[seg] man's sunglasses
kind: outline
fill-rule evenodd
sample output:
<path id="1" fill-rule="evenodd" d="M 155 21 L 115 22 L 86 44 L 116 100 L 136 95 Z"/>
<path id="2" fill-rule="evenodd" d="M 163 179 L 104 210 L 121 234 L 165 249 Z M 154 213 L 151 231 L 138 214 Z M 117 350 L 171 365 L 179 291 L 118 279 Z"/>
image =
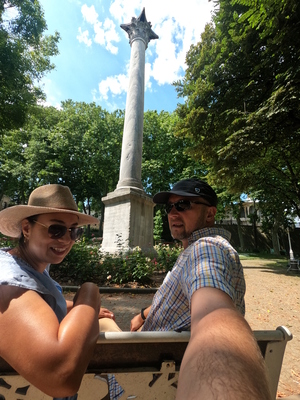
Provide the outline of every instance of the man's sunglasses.
<path id="1" fill-rule="evenodd" d="M 177 201 L 179 202 L 171 203 L 167 203 L 165 206 L 165 210 L 167 214 L 169 214 L 174 206 L 177 211 L 179 212 L 183 212 L 191 209 L 191 204 L 201 204 L 210 207 L 210 205 L 202 202 L 197 201 L 181 200 Z"/>
<path id="2" fill-rule="evenodd" d="M 45 225 L 36 220 L 34 220 L 34 222 L 48 229 L 48 234 L 51 239 L 59 239 L 63 237 L 66 233 L 68 230 L 70 233 L 71 240 L 75 241 L 79 240 L 83 232 L 83 228 L 82 227 L 78 227 L 68 228 L 63 225 L 55 224 L 48 226 Z"/>

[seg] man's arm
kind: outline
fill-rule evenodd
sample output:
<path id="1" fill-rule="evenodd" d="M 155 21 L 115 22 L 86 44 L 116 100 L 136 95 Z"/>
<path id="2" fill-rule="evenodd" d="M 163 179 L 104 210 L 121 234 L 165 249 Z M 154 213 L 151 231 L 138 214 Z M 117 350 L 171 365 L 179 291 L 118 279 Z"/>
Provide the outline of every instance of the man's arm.
<path id="1" fill-rule="evenodd" d="M 135 331 L 139 330 L 140 327 L 144 324 L 145 320 L 142 319 L 141 313 L 137 314 L 131 321 L 130 327 L 130 331 Z M 149 306 L 149 307 L 143 310 L 143 311 L 145 318 L 147 318 L 149 311 L 150 313 L 151 306 Z"/>
<path id="2" fill-rule="evenodd" d="M 191 400 L 196 399 L 212 400 L 216 399 L 229 400 L 239 400 L 244 398 L 248 400 L 271 400 L 268 382 L 266 375 L 265 364 L 253 334 L 248 324 L 241 314 L 236 310 L 232 301 L 228 295 L 218 289 L 208 287 L 199 289 L 193 294 L 191 304 L 191 338 L 183 359 L 180 370 L 178 387 L 176 399 L 180 400 L 185 399 Z"/>

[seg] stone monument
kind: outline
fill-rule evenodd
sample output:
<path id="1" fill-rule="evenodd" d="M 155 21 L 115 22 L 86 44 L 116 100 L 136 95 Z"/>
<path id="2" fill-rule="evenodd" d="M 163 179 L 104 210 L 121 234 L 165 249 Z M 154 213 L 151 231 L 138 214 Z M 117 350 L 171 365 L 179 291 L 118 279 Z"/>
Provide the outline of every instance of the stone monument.
<path id="1" fill-rule="evenodd" d="M 138 18 L 133 17 L 130 24 L 122 24 L 121 28 L 127 32 L 131 49 L 129 80 L 129 86 L 127 95 L 119 178 L 116 190 L 108 194 L 102 200 L 105 206 L 102 251 L 112 253 L 122 249 L 129 250 L 137 246 L 146 252 L 153 250 L 153 210 L 154 204 L 152 200 L 144 191 L 141 180 L 142 149 L 143 139 L 143 130 L 145 71 L 145 54 L 149 41 L 159 37 L 151 30 L 151 23 L 147 21 L 144 8 Z"/>

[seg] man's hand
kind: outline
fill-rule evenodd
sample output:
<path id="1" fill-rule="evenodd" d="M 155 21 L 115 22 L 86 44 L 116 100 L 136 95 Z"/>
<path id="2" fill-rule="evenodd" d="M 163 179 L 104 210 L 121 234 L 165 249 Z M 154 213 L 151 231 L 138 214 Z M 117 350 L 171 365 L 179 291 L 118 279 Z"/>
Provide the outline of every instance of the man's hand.
<path id="1" fill-rule="evenodd" d="M 135 316 L 131 321 L 130 327 L 130 331 L 136 331 L 144 324 L 144 320 L 142 319 L 141 314 L 139 314 Z"/>
<path id="2" fill-rule="evenodd" d="M 137 331 L 141 328 L 145 321 L 145 319 L 144 321 L 140 312 L 138 315 L 137 315 L 131 320 L 130 331 Z M 151 306 L 148 307 L 144 309 L 143 310 L 143 314 L 146 319 L 150 311 L 151 307 Z"/>

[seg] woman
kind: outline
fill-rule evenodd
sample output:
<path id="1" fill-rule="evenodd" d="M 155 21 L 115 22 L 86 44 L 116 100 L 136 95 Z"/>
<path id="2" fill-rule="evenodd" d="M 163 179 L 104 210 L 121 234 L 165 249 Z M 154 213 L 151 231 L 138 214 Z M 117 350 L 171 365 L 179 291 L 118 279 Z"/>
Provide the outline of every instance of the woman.
<path id="1" fill-rule="evenodd" d="M 74 297 L 74 301 L 67 304 L 56 282 L 51 279 L 46 269 L 52 263 L 59 264 L 69 252 L 77 239 L 82 235 L 82 225 L 99 223 L 96 218 L 80 213 L 68 187 L 55 184 L 38 187 L 32 192 L 27 205 L 14 206 L 0 211 L 0 231 L 5 235 L 19 239 L 18 245 L 12 249 L 0 249 L 0 356 L 8 362 L 18 373 L 43 392 L 56 398 L 77 399 L 76 394 L 93 352 L 99 333 L 98 316 L 114 317 L 109 311 L 104 309 L 100 314 L 100 296 L 98 287 L 92 283 L 84 283 Z"/>

